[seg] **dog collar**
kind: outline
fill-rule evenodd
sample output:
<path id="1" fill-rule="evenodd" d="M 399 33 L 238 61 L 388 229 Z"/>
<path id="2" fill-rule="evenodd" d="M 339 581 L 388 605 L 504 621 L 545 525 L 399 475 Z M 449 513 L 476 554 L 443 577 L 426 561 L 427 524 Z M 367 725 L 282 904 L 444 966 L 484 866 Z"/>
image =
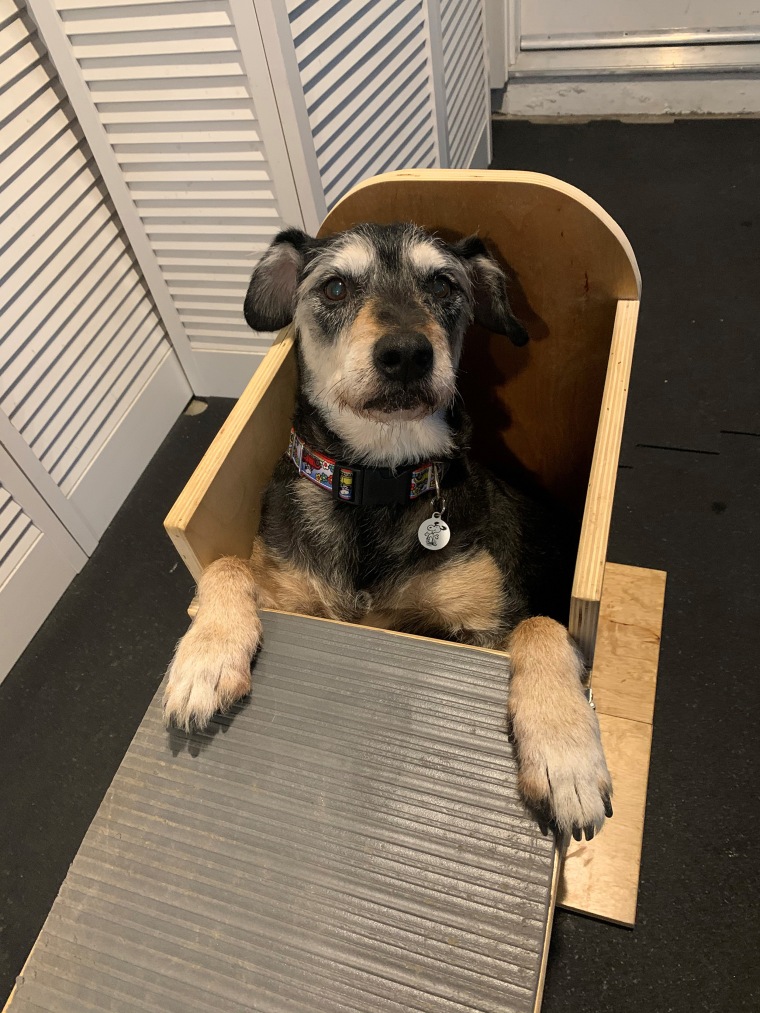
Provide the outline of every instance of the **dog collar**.
<path id="1" fill-rule="evenodd" d="M 456 468 L 452 468 L 452 462 L 427 462 L 416 467 L 396 470 L 380 467 L 347 465 L 307 446 L 292 428 L 288 453 L 299 474 L 333 495 L 334 499 L 348 504 L 373 506 L 403 504 L 416 500 L 425 493 L 436 490 L 436 470 L 439 489 L 454 484 Z"/>

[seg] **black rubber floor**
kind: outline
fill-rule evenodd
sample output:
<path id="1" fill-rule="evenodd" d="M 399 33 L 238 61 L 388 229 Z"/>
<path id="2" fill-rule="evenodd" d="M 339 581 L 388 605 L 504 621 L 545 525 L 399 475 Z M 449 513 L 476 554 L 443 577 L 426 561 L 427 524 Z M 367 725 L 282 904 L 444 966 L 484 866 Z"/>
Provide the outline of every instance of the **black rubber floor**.
<path id="1" fill-rule="evenodd" d="M 606 1013 L 757 1010 L 760 1006 L 757 826 L 760 620 L 760 340 L 760 123 L 753 121 L 695 121 L 664 125 L 604 123 L 550 126 L 496 122 L 494 167 L 532 169 L 562 177 L 595 197 L 624 227 L 640 260 L 644 291 L 610 551 L 614 561 L 659 567 L 669 572 L 637 928 L 631 932 L 560 912 L 555 919 L 543 1011 Z M 213 401 L 206 414 L 180 418 L 89 562 L 0 689 L 0 925 L 0 998 L 11 988 L 86 830 L 160 679 L 174 642 L 183 629 L 192 582 L 161 529 L 161 520 L 229 409 L 230 402 Z"/>

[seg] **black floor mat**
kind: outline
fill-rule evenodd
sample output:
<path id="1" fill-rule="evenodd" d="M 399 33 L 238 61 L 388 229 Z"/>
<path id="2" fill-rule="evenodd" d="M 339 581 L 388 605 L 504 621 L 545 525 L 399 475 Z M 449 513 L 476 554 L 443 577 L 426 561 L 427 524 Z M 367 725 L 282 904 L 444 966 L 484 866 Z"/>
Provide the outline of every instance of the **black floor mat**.
<path id="1" fill-rule="evenodd" d="M 499 121 L 494 125 L 494 167 L 530 169 L 559 176 L 595 197 L 626 230 L 640 263 L 644 290 L 610 549 L 614 561 L 667 569 L 668 581 L 637 928 L 632 932 L 560 912 L 556 918 L 543 1008 L 545 1012 L 756 1011 L 760 989 L 755 957 L 760 930 L 756 899 L 760 876 L 749 842 L 757 840 L 756 735 L 760 697 L 755 669 L 759 643 L 760 345 L 756 337 L 760 270 L 760 124 L 756 121 L 695 121 L 667 124 L 599 123 L 549 126 Z M 162 518 L 231 406 L 214 400 L 206 414 L 180 419 L 104 537 L 96 552 L 0 689 L 0 851 L 0 917 L 4 927 L 0 963 L 0 995 L 9 991 L 92 817 L 161 678 L 163 668 L 183 627 L 192 582 L 161 529 Z"/>
<path id="2" fill-rule="evenodd" d="M 589 193 L 616 219 L 630 239 L 642 272 L 643 294 L 609 551 L 613 561 L 665 569 L 668 575 L 637 924 L 631 933 L 559 911 L 550 950 L 544 1012 L 711 1011 L 758 1010 L 760 983 L 755 957 L 760 930 L 756 899 L 760 882 L 756 858 L 758 766 L 754 742 L 760 699 L 757 672 L 760 637 L 760 343 L 757 339 L 760 299 L 760 121 L 694 121 L 659 124 L 536 125 L 501 121 L 494 124 L 494 168 L 527 169 L 557 176 Z"/>

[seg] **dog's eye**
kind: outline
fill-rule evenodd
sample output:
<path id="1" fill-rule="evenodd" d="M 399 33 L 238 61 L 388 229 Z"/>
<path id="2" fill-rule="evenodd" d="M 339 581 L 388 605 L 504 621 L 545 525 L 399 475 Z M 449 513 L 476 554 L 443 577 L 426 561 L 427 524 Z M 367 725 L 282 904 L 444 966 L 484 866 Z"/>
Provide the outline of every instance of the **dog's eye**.
<path id="1" fill-rule="evenodd" d="M 339 278 L 335 277 L 327 281 L 323 287 L 323 293 L 329 300 L 337 302 L 345 299 L 348 292 L 345 282 Z"/>
<path id="2" fill-rule="evenodd" d="M 444 276 L 438 275 L 433 278 L 430 284 L 430 290 L 435 297 L 442 300 L 451 294 L 452 287 L 450 282 Z"/>

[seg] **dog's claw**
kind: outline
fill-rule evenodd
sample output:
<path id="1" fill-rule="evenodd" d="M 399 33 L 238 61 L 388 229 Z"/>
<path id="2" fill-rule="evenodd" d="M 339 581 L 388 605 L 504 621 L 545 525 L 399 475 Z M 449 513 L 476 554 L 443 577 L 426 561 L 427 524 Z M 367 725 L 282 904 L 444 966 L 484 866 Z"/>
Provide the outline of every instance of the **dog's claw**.
<path id="1" fill-rule="evenodd" d="M 508 742 L 512 745 L 515 745 L 516 742 L 514 733 L 510 723 L 508 724 L 506 733 Z"/>

